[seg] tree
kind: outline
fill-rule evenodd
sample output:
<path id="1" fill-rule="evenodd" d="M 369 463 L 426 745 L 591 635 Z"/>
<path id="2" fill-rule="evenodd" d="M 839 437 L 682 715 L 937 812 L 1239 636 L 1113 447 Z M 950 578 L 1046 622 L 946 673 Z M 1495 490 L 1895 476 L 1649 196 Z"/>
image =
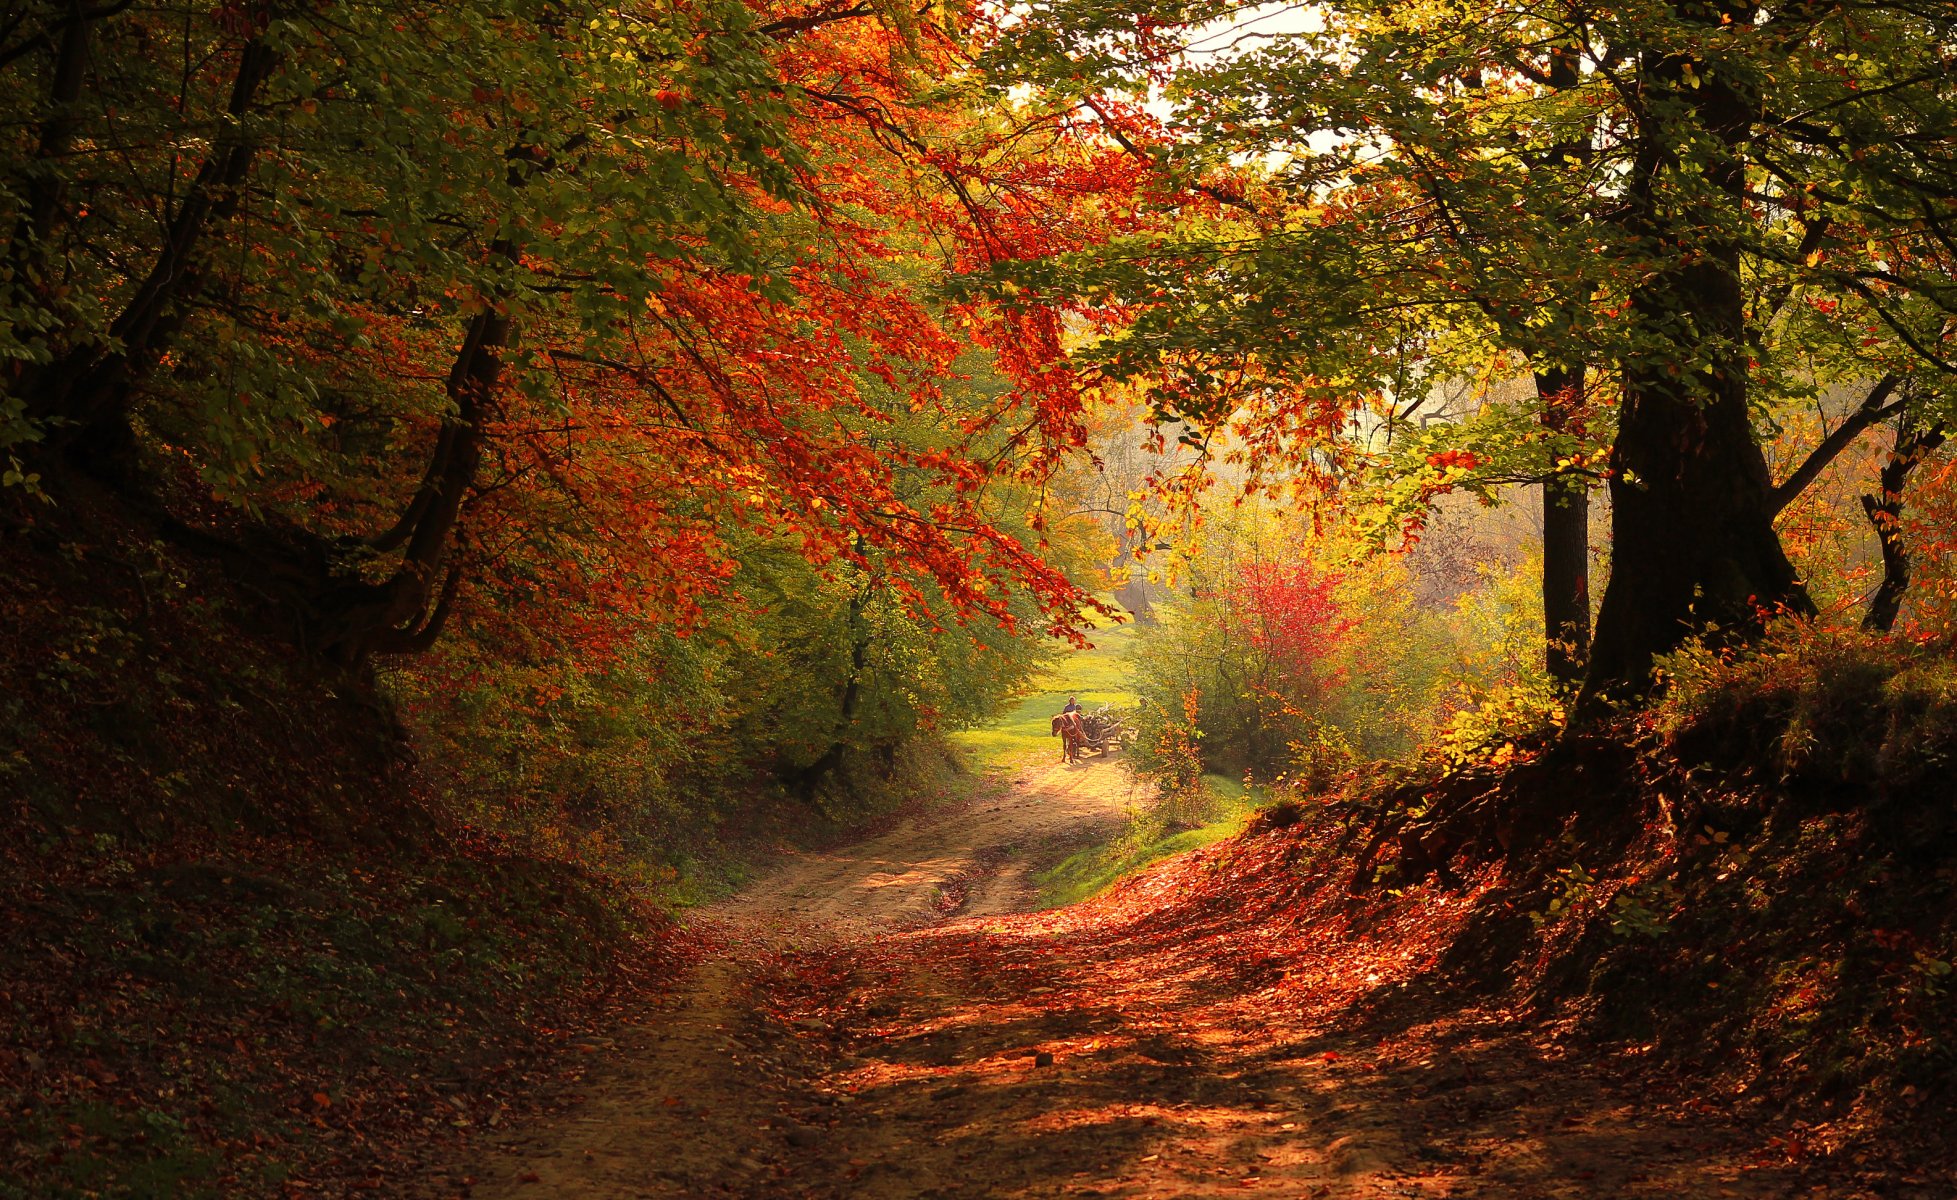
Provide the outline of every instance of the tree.
<path id="1" fill-rule="evenodd" d="M 1259 438 L 1259 430 L 1343 433 L 1335 414 L 1417 402 L 1432 379 L 1486 374 L 1472 366 L 1508 355 L 1559 395 L 1557 372 L 1593 371 L 1618 401 L 1610 461 L 1613 560 L 1586 675 L 1589 706 L 1648 687 L 1653 659 L 1693 635 L 1744 641 L 1773 613 L 1810 608 L 1773 531 L 1774 496 L 1752 422 L 1761 405 L 1792 384 L 1792 361 L 1812 348 L 1773 337 L 1799 308 L 1823 301 L 1841 314 L 1832 369 L 1847 377 L 1947 375 L 1939 327 L 1957 299 L 1950 283 L 1952 14 L 1937 6 L 1663 4 L 1615 10 L 1578 4 L 1336 3 L 1292 28 L 1224 27 L 1231 9 L 1065 0 L 1036 8 L 1002 35 L 1001 64 L 1114 120 L 1124 111 L 1105 97 L 1159 94 L 1176 108 L 1162 129 L 1136 119 L 1109 134 L 1198 179 L 1231 213 L 1184 236 L 1139 240 L 1051 269 L 1046 285 L 1071 277 L 1082 295 L 1115 292 L 1129 303 L 1098 360 L 1116 372 L 1156 372 L 1163 412 L 1236 425 L 1248 445 L 1282 448 L 1294 464 L 1323 446 Z"/>
<path id="2" fill-rule="evenodd" d="M 1879 477 L 1878 493 L 1862 496 L 1862 504 L 1880 544 L 1883 573 L 1862 620 L 1863 629 L 1886 634 L 1893 629 L 1911 580 L 1911 558 L 1902 527 L 1905 486 L 1914 470 L 1945 443 L 1948 433 L 1941 422 L 1925 423 L 1906 407 L 1897 414 L 1894 443 Z"/>
<path id="3" fill-rule="evenodd" d="M 276 602 L 315 653 L 359 670 L 375 655 L 426 650 L 462 603 L 513 608 L 555 598 L 683 623 L 733 574 L 738 529 L 765 529 L 822 563 L 897 559 L 914 602 L 928 585 L 958 612 L 1018 623 L 1010 596 L 1029 591 L 1061 632 L 1073 632 L 1083 595 L 1030 546 L 988 519 L 987 490 L 1046 469 L 1081 442 L 1079 390 L 1059 359 L 1056 318 L 1040 305 L 942 304 L 937 279 L 1001 257 L 1081 245 L 1105 226 L 1093 198 L 1126 187 L 1062 130 L 1039 139 L 1005 127 L 959 88 L 963 17 L 871 4 L 558 5 L 514 0 L 395 6 L 262 2 L 193 7 L 28 5 L 0 44 L 10 138 L 4 166 L 5 369 L 0 438 L 19 485 L 105 481 L 168 537 L 223 560 Z M 989 349 L 1012 384 L 976 407 L 947 400 L 945 380 L 968 345 Z M 950 431 L 928 447 L 879 443 L 891 392 Z M 929 475 L 938 488 L 899 487 L 903 473 Z"/>

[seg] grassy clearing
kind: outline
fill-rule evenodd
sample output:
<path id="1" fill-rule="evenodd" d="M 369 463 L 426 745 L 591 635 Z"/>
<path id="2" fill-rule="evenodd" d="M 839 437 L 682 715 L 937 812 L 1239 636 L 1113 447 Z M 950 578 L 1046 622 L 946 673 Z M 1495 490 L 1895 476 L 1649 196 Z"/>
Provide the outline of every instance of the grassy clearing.
<path id="1" fill-rule="evenodd" d="M 1136 810 L 1126 830 L 1109 842 L 1078 851 L 1038 877 L 1044 906 L 1060 907 L 1093 897 L 1125 876 L 1166 857 L 1212 844 L 1240 832 L 1245 821 L 1264 798 L 1237 780 L 1215 774 L 1203 776 L 1204 797 L 1194 805 L 1184 803 L 1181 822 L 1162 809 Z M 1202 822 L 1190 829 L 1190 820 Z"/>
<path id="2" fill-rule="evenodd" d="M 1036 690 L 1028 693 L 1012 710 L 987 726 L 954 734 L 952 739 L 971 755 L 979 767 L 997 766 L 1035 751 L 1053 751 L 1050 720 L 1072 694 L 1088 710 L 1103 704 L 1131 707 L 1137 698 L 1129 686 L 1125 655 L 1135 636 L 1132 624 L 1097 631 L 1094 648 L 1070 653 L 1033 683 Z"/>

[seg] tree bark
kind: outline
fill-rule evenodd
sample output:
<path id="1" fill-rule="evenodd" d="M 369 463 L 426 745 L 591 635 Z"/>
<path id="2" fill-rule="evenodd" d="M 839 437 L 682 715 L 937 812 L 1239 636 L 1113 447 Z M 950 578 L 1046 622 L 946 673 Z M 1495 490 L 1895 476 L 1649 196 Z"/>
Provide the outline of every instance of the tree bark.
<path id="1" fill-rule="evenodd" d="M 417 652 L 431 646 L 448 617 L 462 574 L 450 561 L 460 515 L 479 468 L 487 421 L 501 382 L 502 356 L 514 329 L 514 321 L 498 308 L 486 307 L 471 319 L 445 387 L 454 410 L 446 416 L 421 484 L 400 521 L 377 542 L 387 549 L 403 547 L 403 559 L 385 581 L 348 583 L 333 590 L 321 603 L 320 651 L 345 665 L 356 665 L 374 654 Z M 510 243 L 499 242 L 494 252 L 505 257 L 514 252 Z"/>
<path id="2" fill-rule="evenodd" d="M 1904 490 L 1909 476 L 1919 463 L 1943 444 L 1947 435 L 1941 424 L 1919 425 L 1906 408 L 1898 415 L 1896 442 L 1879 477 L 1880 494 L 1862 496 L 1862 504 L 1879 540 L 1883 565 L 1883 577 L 1871 599 L 1861 627 L 1869 632 L 1888 633 L 1893 627 L 1910 582 L 1911 560 L 1900 526 Z"/>
<path id="3" fill-rule="evenodd" d="M 1145 569 L 1134 557 L 1131 547 L 1137 536 L 1125 530 L 1117 534 L 1119 550 L 1112 565 L 1117 570 L 1128 569 L 1128 578 L 1114 590 L 1114 597 L 1129 613 L 1137 626 L 1154 624 L 1156 620 Z"/>
<path id="4" fill-rule="evenodd" d="M 50 363 L 33 370 L 22 386 L 30 416 L 49 425 L 48 446 L 99 467 L 125 456 L 129 444 L 128 411 L 134 385 L 152 367 L 182 325 L 184 305 L 200 293 L 205 282 L 204 244 L 211 229 L 233 215 L 259 149 L 247 122 L 262 88 L 278 67 L 282 55 L 257 37 L 242 47 L 221 131 L 174 213 L 169 216 L 150 270 L 110 325 L 107 340 L 76 346 Z"/>
<path id="5" fill-rule="evenodd" d="M 1545 628 L 1545 666 L 1552 679 L 1565 684 L 1580 682 L 1589 651 L 1590 635 L 1588 478 L 1577 472 L 1562 472 L 1546 478 L 1542 485 L 1542 598 Z M 1542 370 L 1535 374 L 1544 427 L 1556 432 L 1565 432 L 1569 415 L 1580 402 L 1583 386 L 1583 367 Z"/>
<path id="6" fill-rule="evenodd" d="M 1653 269 L 1629 299 L 1644 344 L 1624 361 L 1624 400 L 1611 460 L 1613 566 L 1600 610 L 1579 712 L 1595 714 L 1605 700 L 1648 692 L 1655 658 L 1697 634 L 1728 643 L 1753 638 L 1776 610 L 1810 614 L 1814 607 L 1773 530 L 1773 485 L 1750 423 L 1745 309 L 1737 245 L 1716 231 L 1741 211 L 1745 182 L 1741 153 L 1753 107 L 1725 73 L 1676 55 L 1646 54 L 1639 67 L 1646 101 L 1628 196 L 1629 230 L 1638 236 Z M 1716 25 L 1722 15 L 1740 21 L 1746 13 L 1683 3 L 1674 10 L 1685 20 Z M 1700 194 L 1680 203 L 1667 196 Z"/>
<path id="7" fill-rule="evenodd" d="M 1589 537 L 1589 479 L 1582 472 L 1568 471 L 1551 474 L 1542 484 L 1543 557 L 1541 585 L 1545 625 L 1545 668 L 1552 679 L 1563 685 L 1580 682 L 1590 650 Z M 1573 419 L 1581 410 L 1586 382 L 1586 367 L 1579 365 L 1542 367 L 1533 372 L 1544 428 L 1555 434 L 1571 433 Z M 1574 90 L 1584 81 L 1576 47 L 1562 44 L 1548 51 L 1548 85 L 1560 93 Z M 1568 160 L 1589 162 L 1595 153 L 1591 136 L 1586 135 L 1554 143 L 1540 165 L 1547 171 L 1562 172 Z M 1575 308 L 1581 301 L 1567 301 Z"/>
<path id="8" fill-rule="evenodd" d="M 49 93 L 49 109 L 37 140 L 32 172 L 26 182 L 27 206 L 15 235 L 17 249 L 42 248 L 53 229 L 65 189 L 53 164 L 67 153 L 82 125 L 78 106 L 91 54 L 91 32 L 95 19 L 75 0 L 55 42 Z"/>

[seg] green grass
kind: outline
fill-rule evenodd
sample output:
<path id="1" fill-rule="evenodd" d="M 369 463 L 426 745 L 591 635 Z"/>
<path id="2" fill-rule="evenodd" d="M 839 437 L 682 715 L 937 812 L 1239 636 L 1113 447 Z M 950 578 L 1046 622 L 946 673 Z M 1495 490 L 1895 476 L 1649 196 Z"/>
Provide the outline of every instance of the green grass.
<path id="1" fill-rule="evenodd" d="M 1072 694 L 1089 711 L 1101 705 L 1132 706 L 1137 700 L 1129 685 L 1124 655 L 1134 639 L 1133 625 L 1097 630 L 1093 649 L 1071 652 L 1034 682 L 1033 688 L 1013 709 L 985 727 L 954 733 L 953 740 L 970 753 L 980 767 L 998 765 L 1034 751 L 1052 751 L 1050 720 Z"/>
<path id="2" fill-rule="evenodd" d="M 1042 903 L 1048 907 L 1059 907 L 1090 898 L 1126 876 L 1166 857 L 1205 846 L 1236 834 L 1263 799 L 1239 781 L 1213 773 L 1203 777 L 1205 796 L 1199 811 L 1188 815 L 1203 823 L 1191 829 L 1174 824 L 1160 811 L 1136 812 L 1126 830 L 1111 841 L 1075 853 L 1036 878 L 1042 889 Z"/>

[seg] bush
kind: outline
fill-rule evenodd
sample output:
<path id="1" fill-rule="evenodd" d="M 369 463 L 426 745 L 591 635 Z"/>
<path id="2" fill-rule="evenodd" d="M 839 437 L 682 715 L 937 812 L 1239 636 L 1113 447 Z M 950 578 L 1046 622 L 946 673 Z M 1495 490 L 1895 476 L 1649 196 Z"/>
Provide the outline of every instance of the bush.
<path id="1" fill-rule="evenodd" d="M 1860 804 L 1883 804 L 1899 797 L 1927 798 L 1922 788 L 1945 786 L 1957 747 L 1957 664 L 1945 655 L 1890 638 L 1790 621 L 1756 651 L 1728 655 L 1693 646 L 1674 655 L 1664 665 L 1669 690 L 1654 716 L 1685 758 L 1747 762 L 1775 783 L 1818 796 L 1836 791 Z"/>
<path id="2" fill-rule="evenodd" d="M 819 570 L 765 545 L 752 547 L 726 598 L 707 607 L 691 627 L 641 626 L 621 635 L 606 629 L 601 616 L 578 614 L 589 623 L 534 632 L 465 628 L 430 657 L 396 671 L 387 681 L 424 764 L 441 784 L 450 808 L 470 821 L 512 835 L 545 856 L 602 867 L 675 897 L 695 894 L 701 880 L 727 867 L 729 835 L 743 827 L 770 826 L 788 809 L 819 826 L 876 812 L 952 770 L 944 749 L 945 733 L 992 717 L 1044 659 L 1040 644 L 992 625 L 966 624 L 902 598 L 896 588 L 862 571 Z"/>
<path id="3" fill-rule="evenodd" d="M 1283 773 L 1318 789 L 1361 763 L 1409 759 L 1432 750 L 1460 763 L 1563 723 L 1563 696 L 1543 670 L 1541 602 L 1524 571 L 1480 567 L 1472 577 L 1476 586 L 1446 602 L 1419 603 L 1405 559 L 1378 555 L 1333 571 L 1312 565 L 1308 555 L 1331 550 L 1300 545 L 1289 563 L 1229 556 L 1183 599 L 1160 606 L 1158 623 L 1141 631 L 1131 660 L 1141 704 L 1138 759 L 1145 773 L 1176 780 L 1192 774 L 1174 756 L 1193 746 L 1205 771 L 1270 778 Z"/>

